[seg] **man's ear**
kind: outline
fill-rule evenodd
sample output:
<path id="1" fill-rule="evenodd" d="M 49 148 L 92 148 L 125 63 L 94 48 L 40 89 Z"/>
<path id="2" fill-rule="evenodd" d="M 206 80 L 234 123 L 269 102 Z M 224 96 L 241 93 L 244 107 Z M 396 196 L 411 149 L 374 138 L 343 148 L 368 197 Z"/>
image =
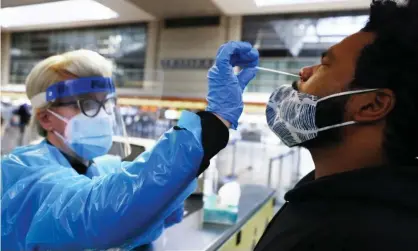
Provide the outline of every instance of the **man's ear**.
<path id="1" fill-rule="evenodd" d="M 372 122 L 380 120 L 384 118 L 393 110 L 396 100 L 395 96 L 392 90 L 388 89 L 380 89 L 375 91 L 366 93 L 352 95 L 348 101 L 346 106 L 346 110 L 349 115 L 351 120 L 358 122 Z"/>
<path id="2" fill-rule="evenodd" d="M 36 117 L 39 122 L 39 123 L 43 129 L 47 131 L 51 131 L 53 129 L 52 124 L 51 118 L 51 114 L 45 110 L 43 111 L 39 111 L 36 115 Z"/>

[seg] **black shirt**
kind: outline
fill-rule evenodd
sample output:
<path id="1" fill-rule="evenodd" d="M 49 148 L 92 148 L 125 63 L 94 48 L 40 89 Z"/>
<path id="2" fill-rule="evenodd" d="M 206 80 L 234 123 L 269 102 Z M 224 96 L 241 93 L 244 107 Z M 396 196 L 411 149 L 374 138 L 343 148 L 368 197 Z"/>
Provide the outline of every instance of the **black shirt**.
<path id="1" fill-rule="evenodd" d="M 89 160 L 88 165 L 87 165 L 82 162 L 76 158 L 73 157 L 67 154 L 62 151 L 60 151 L 70 164 L 77 172 L 79 174 L 85 175 L 89 166 L 94 162 Z M 50 145 L 52 145 L 47 139 L 46 142 Z"/>
<path id="2" fill-rule="evenodd" d="M 351 251 L 366 250 L 418 250 L 418 167 L 413 166 L 409 167 L 386 166 L 384 167 L 366 168 L 354 171 L 333 175 L 315 180 L 313 171 L 300 181 L 293 190 L 289 191 L 285 196 L 287 202 L 271 222 L 255 249 L 257 251 L 272 251 L 339 250 Z"/>

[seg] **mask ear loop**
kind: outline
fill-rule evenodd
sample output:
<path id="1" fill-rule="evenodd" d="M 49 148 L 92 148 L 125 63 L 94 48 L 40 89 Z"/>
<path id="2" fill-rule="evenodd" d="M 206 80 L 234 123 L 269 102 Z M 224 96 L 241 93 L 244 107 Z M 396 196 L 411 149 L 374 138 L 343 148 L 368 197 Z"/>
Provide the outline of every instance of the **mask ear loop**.
<path id="1" fill-rule="evenodd" d="M 331 129 L 341 127 L 358 123 L 359 122 L 354 121 L 350 121 L 334 125 L 324 127 L 316 129 L 317 130 L 305 130 L 296 128 L 290 124 L 284 121 L 289 129 L 290 127 L 293 133 L 294 132 L 304 134 L 312 134 Z"/>
<path id="2" fill-rule="evenodd" d="M 48 108 L 47 111 L 59 119 L 67 124 L 68 124 L 69 120 L 66 118 L 54 112 Z"/>
<path id="3" fill-rule="evenodd" d="M 48 108 L 47 107 L 47 111 L 53 115 L 60 120 L 66 123 L 67 125 L 69 120 L 64 117 L 56 113 Z M 64 136 L 59 133 L 55 130 L 53 130 L 53 133 L 58 137 L 65 143 L 67 141 Z"/>
<path id="4" fill-rule="evenodd" d="M 372 89 L 356 90 L 348 91 L 334 94 L 318 99 L 317 102 L 319 102 L 332 98 L 342 96 L 354 94 L 368 93 L 369 92 L 377 91 L 378 89 L 374 88 L 376 89 Z"/>
<path id="5" fill-rule="evenodd" d="M 287 123 L 286 124 L 290 127 L 291 127 L 293 131 L 299 133 L 304 134 L 317 133 L 323 131 L 324 131 L 335 128 L 351 125 L 359 123 L 355 121 L 348 121 L 346 122 L 334 125 L 323 127 L 316 130 L 305 130 L 296 128 L 291 125 Z M 355 94 L 372 92 L 377 90 L 379 89 L 367 89 L 363 90 L 357 90 L 338 93 L 331 95 L 318 99 L 315 103 L 315 105 L 320 102 L 331 98 L 348 95 Z M 304 102 L 309 103 L 311 102 L 305 102 L 307 101 L 311 101 L 308 99 Z"/>
<path id="6" fill-rule="evenodd" d="M 346 122 L 330 126 L 322 127 L 323 128 L 318 128 L 317 132 L 325 131 L 330 129 L 346 126 L 351 125 L 359 123 L 355 121 L 348 121 Z"/>
<path id="7" fill-rule="evenodd" d="M 325 97 L 318 100 L 317 102 L 320 102 L 331 98 L 343 96 L 348 95 L 365 93 L 377 91 L 379 89 L 375 88 L 373 89 L 356 90 L 339 93 L 338 93 L 331 95 Z M 351 125 L 359 123 L 355 121 L 348 121 L 346 122 L 334 125 L 318 128 L 317 132 L 325 131 L 331 129 L 346 126 Z"/>

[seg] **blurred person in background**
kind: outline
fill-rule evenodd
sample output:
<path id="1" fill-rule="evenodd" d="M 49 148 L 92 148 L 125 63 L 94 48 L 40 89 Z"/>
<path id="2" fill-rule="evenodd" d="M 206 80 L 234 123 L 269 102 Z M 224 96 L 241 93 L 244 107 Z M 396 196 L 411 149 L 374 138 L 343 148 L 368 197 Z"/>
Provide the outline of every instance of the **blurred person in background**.
<path id="1" fill-rule="evenodd" d="M 24 136 L 25 130 L 30 121 L 31 115 L 29 106 L 27 104 L 23 104 L 19 106 L 19 107 L 15 112 L 15 113 L 19 118 L 19 123 L 18 125 L 20 134 L 19 137 L 19 145 L 22 145 L 23 143 Z"/>
<path id="2" fill-rule="evenodd" d="M 33 250 L 75 250 L 121 248 L 126 250 L 155 241 L 166 228 L 181 221 L 183 216 L 183 202 L 196 188 L 196 179 L 209 165 L 209 160 L 228 144 L 228 127 L 236 128 L 243 109 L 242 93 L 249 81 L 255 77 L 259 54 L 249 43 L 231 42 L 221 46 L 213 67 L 209 70 L 208 77 L 209 90 L 207 111 L 197 113 L 183 112 L 177 126 L 166 132 L 158 141 L 152 150 L 143 153 L 131 162 L 122 162 L 121 158 L 129 154 L 129 146 L 122 143 L 114 147 L 113 136 L 124 137 L 124 125 L 117 103 L 111 65 L 106 59 L 94 52 L 86 50 L 73 51 L 45 59 L 34 67 L 26 81 L 26 92 L 33 108 L 33 117 L 31 123 L 45 139 L 39 144 L 19 147 L 1 159 L 1 207 L 2 251 Z M 239 75 L 234 75 L 233 66 L 239 66 L 243 68 Z M 118 154 L 108 153 L 111 148 Z"/>
<path id="3" fill-rule="evenodd" d="M 418 159 L 418 81 L 418 3 L 414 0 L 402 5 L 401 1 L 375 0 L 371 5 L 369 21 L 363 29 L 330 48 L 323 56 L 320 64 L 303 68 L 300 73 L 301 79 L 292 86 L 280 86 L 271 96 L 266 111 L 267 121 L 273 131 L 287 146 L 303 146 L 311 152 L 315 165 L 315 170 L 303 178 L 285 197 L 286 203 L 276 215 L 269 225 L 255 250 L 266 251 L 343 250 L 347 251 L 370 250 L 418 250 Z"/>
<path id="4" fill-rule="evenodd" d="M 28 109 L 30 109 L 24 100 L 18 100 L 12 103 L 11 100 L 7 100 L 8 102 L 2 102 L 1 113 L 3 121 L 1 132 L 1 154 L 9 153 L 16 147 L 22 144 L 24 136 L 25 129 L 30 119 L 30 113 Z"/>

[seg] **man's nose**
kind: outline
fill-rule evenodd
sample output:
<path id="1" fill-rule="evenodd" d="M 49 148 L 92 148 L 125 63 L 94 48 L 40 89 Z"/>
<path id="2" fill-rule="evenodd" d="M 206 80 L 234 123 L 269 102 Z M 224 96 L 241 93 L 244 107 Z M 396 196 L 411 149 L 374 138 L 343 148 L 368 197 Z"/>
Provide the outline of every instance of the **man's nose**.
<path id="1" fill-rule="evenodd" d="M 307 66 L 309 67 L 305 67 L 300 70 L 299 74 L 301 78 L 302 81 L 305 82 L 309 80 L 309 79 L 313 74 L 315 70 L 316 66 Z"/>

